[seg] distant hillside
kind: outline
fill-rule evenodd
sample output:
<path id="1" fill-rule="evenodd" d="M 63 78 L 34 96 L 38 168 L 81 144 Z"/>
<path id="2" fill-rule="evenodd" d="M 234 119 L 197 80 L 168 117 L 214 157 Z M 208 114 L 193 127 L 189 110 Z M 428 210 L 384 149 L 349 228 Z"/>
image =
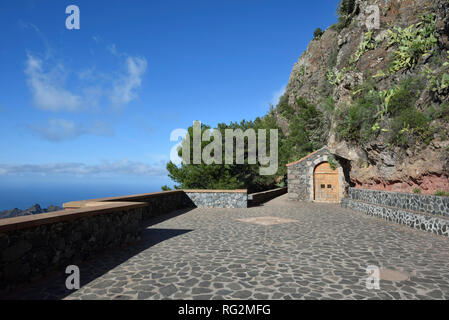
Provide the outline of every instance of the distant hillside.
<path id="1" fill-rule="evenodd" d="M 9 210 L 5 210 L 0 212 L 0 219 L 21 216 L 31 215 L 43 213 L 56 211 L 63 210 L 61 207 L 57 206 L 51 205 L 47 208 L 43 208 L 38 204 L 34 204 L 34 205 L 27 209 L 23 210 L 16 208 Z"/>

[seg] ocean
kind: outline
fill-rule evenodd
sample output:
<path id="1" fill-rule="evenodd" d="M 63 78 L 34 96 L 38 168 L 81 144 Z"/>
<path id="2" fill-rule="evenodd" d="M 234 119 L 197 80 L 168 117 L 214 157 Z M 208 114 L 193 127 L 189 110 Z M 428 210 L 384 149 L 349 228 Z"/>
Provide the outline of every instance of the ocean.
<path id="1" fill-rule="evenodd" d="M 16 208 L 22 209 L 26 209 L 36 203 L 43 208 L 53 205 L 62 206 L 63 203 L 71 201 L 126 195 L 156 192 L 161 191 L 162 184 L 141 183 L 137 184 L 129 183 L 71 183 L 44 183 L 40 182 L 26 183 L 0 183 L 0 211 Z"/>

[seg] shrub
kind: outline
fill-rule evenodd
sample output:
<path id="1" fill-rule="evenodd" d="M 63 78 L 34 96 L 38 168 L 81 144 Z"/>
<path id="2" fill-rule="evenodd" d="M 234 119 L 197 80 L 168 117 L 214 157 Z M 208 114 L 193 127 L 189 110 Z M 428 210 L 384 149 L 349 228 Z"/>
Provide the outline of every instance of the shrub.
<path id="1" fill-rule="evenodd" d="M 410 146 L 417 142 L 430 143 L 434 133 L 434 129 L 430 125 L 431 117 L 420 111 L 415 108 L 416 102 L 425 86 L 422 78 L 418 77 L 410 77 L 392 88 L 381 91 L 376 90 L 372 82 L 367 81 L 360 86 L 353 94 L 356 98 L 355 102 L 348 107 L 339 112 L 337 116 L 337 132 L 342 139 L 360 143 L 364 143 L 369 141 L 381 132 L 389 132 L 390 143 L 403 147 Z M 434 114 L 437 116 L 445 114 L 446 109 L 442 109 L 440 113 Z"/>
<path id="2" fill-rule="evenodd" d="M 420 192 L 422 191 L 418 188 L 414 188 L 413 191 L 413 193 L 418 194 L 422 193 Z"/>
<path id="3" fill-rule="evenodd" d="M 356 14 L 357 14 L 358 9 L 356 5 L 356 1 L 354 0 L 341 0 L 339 5 L 337 9 L 338 18 L 338 22 L 335 24 L 331 26 L 331 28 L 338 31 L 339 32 L 346 27 L 349 26 L 352 21 L 352 17 Z"/>
<path id="4" fill-rule="evenodd" d="M 340 16 L 350 15 L 353 13 L 354 13 L 356 7 L 355 2 L 357 1 L 353 0 L 341 0 L 337 10 L 337 12 L 339 15 Z"/>
<path id="5" fill-rule="evenodd" d="M 311 104 L 304 98 L 300 97 L 297 101 L 298 111 L 298 119 L 302 126 L 311 136 L 312 142 L 314 137 L 313 132 L 322 130 L 322 124 L 323 116 L 322 112 L 318 110 L 315 106 Z M 319 139 L 321 138 L 316 138 Z"/>
<path id="6" fill-rule="evenodd" d="M 315 30 L 313 35 L 315 40 L 316 40 L 320 39 L 324 32 L 321 28 L 318 28 Z"/>
<path id="7" fill-rule="evenodd" d="M 338 22 L 332 25 L 330 28 L 336 30 L 338 33 L 350 24 L 352 20 L 350 17 L 345 16 L 341 16 L 338 18 Z"/>
<path id="8" fill-rule="evenodd" d="M 432 138 L 434 132 L 430 124 L 430 119 L 422 112 L 413 107 L 411 107 L 406 109 L 402 110 L 400 114 L 392 119 L 391 128 L 391 143 L 404 147 L 409 147 L 414 145 L 418 142 L 422 142 L 426 144 L 429 144 Z"/>
<path id="9" fill-rule="evenodd" d="M 290 131 L 288 138 L 284 145 L 285 147 L 285 151 L 289 153 L 293 159 L 298 159 L 322 147 L 326 141 L 326 137 L 329 131 L 329 127 L 323 114 L 320 110 L 306 100 L 300 97 L 297 101 L 297 112 L 294 117 L 291 118 L 289 127 Z"/>
<path id="10" fill-rule="evenodd" d="M 337 133 L 342 139 L 357 142 L 364 142 L 368 141 L 376 133 L 371 129 L 376 121 L 377 107 L 380 103 L 379 96 L 372 90 L 362 93 L 358 99 L 352 104 L 346 108 L 343 109 L 337 116 L 338 121 L 337 126 Z"/>
<path id="11" fill-rule="evenodd" d="M 323 107 L 326 113 L 332 114 L 334 112 L 335 108 L 335 102 L 332 96 L 328 96 L 323 102 Z"/>
<path id="12" fill-rule="evenodd" d="M 286 94 L 284 94 L 280 99 L 278 104 L 277 107 L 278 112 L 285 118 L 289 118 L 294 115 L 295 111 L 295 109 L 291 106 L 288 103 L 288 95 Z"/>
<path id="13" fill-rule="evenodd" d="M 421 93 L 425 86 L 421 78 L 414 77 L 410 77 L 404 81 L 398 86 L 394 90 L 392 94 L 388 103 L 388 113 L 393 116 L 398 115 L 402 110 L 407 109 L 414 106 Z"/>
<path id="14" fill-rule="evenodd" d="M 433 119 L 441 119 L 449 121 L 449 102 L 444 102 L 446 103 L 440 104 L 435 110 L 434 108 L 434 113 L 432 116 Z"/>

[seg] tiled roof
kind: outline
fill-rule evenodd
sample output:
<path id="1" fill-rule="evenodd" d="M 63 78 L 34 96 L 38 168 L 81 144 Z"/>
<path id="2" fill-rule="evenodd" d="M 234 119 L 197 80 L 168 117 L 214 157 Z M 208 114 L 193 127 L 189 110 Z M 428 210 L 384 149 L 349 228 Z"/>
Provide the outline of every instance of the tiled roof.
<path id="1" fill-rule="evenodd" d="M 313 152 L 299 160 L 288 164 L 285 166 L 289 167 L 297 164 L 303 161 L 320 151 L 326 148 L 327 147 L 324 147 L 320 149 Z"/>

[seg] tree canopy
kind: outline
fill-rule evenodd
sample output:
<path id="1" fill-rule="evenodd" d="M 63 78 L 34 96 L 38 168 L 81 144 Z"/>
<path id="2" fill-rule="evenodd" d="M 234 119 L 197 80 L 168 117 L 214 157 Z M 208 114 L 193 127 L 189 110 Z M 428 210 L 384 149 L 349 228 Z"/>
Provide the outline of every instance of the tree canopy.
<path id="1" fill-rule="evenodd" d="M 253 121 L 242 120 L 240 123 L 232 122 L 228 124 L 220 123 L 216 129 L 220 132 L 222 141 L 222 151 L 218 156 L 222 159 L 221 164 L 207 164 L 202 161 L 198 164 L 191 162 L 177 165 L 170 161 L 167 165 L 169 176 L 176 184 L 176 188 L 187 189 L 247 189 L 251 193 L 275 188 L 281 186 L 286 177 L 287 169 L 285 165 L 302 157 L 322 147 L 326 138 L 327 126 L 323 113 L 313 105 L 301 98 L 297 99 L 296 107 L 289 105 L 286 96 L 282 96 L 276 109 L 278 114 L 272 109 L 265 117 L 257 118 Z M 244 148 L 244 164 L 236 164 L 236 160 L 231 164 L 225 164 L 225 129 L 240 129 L 244 132 L 249 129 L 254 129 L 258 141 L 258 129 L 267 129 L 267 153 L 271 150 L 269 134 L 270 129 L 278 129 L 278 171 L 272 175 L 260 175 L 260 163 L 253 164 L 248 162 L 248 139 L 245 139 Z M 188 139 L 184 138 L 181 145 L 189 152 L 189 159 L 193 160 L 193 125 L 188 130 Z M 284 135 L 276 118 L 280 116 L 289 118 L 289 135 Z M 201 151 L 216 138 L 212 135 L 210 141 L 201 141 Z M 201 137 L 206 130 L 212 131 L 211 127 L 205 124 L 201 124 Z M 236 158 L 236 143 L 234 139 L 234 159 Z M 178 155 L 182 158 L 182 147 L 178 151 Z M 216 155 L 213 150 L 212 156 Z"/>

